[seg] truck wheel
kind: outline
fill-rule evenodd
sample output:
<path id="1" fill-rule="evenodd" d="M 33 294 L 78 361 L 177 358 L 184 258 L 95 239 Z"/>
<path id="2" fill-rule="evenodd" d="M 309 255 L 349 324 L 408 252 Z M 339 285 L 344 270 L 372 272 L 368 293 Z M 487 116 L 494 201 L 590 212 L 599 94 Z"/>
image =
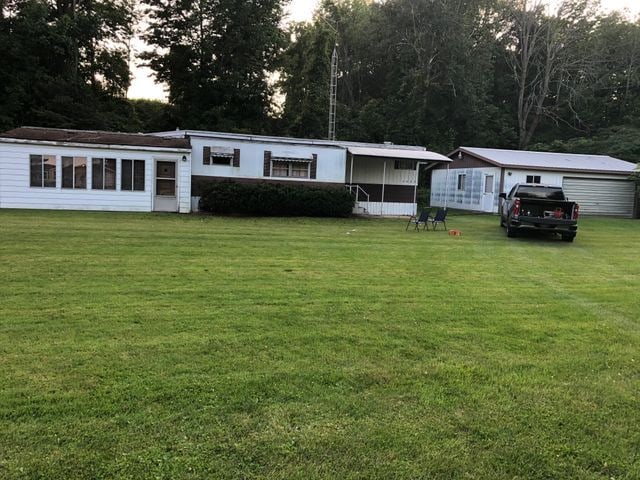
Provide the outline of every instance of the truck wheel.
<path id="1" fill-rule="evenodd" d="M 516 236 L 516 229 L 513 228 L 509 225 L 507 225 L 507 231 L 506 229 L 507 235 L 507 237 L 512 238 Z"/>
<path id="2" fill-rule="evenodd" d="M 566 234 L 568 235 L 562 235 L 562 240 L 566 242 L 573 242 L 575 235 L 571 234 Z"/>

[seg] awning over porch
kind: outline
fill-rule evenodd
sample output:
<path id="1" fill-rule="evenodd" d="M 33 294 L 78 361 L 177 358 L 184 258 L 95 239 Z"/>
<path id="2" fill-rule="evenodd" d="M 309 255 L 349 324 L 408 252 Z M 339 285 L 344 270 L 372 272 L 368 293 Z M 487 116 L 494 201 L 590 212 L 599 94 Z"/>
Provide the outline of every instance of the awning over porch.
<path id="1" fill-rule="evenodd" d="M 443 155 L 437 153 L 424 150 L 387 147 L 356 147 L 350 146 L 347 151 L 353 155 L 364 157 L 391 158 L 395 159 L 412 160 L 423 162 L 431 162 L 435 161 L 442 162 L 451 162 L 451 159 Z"/>

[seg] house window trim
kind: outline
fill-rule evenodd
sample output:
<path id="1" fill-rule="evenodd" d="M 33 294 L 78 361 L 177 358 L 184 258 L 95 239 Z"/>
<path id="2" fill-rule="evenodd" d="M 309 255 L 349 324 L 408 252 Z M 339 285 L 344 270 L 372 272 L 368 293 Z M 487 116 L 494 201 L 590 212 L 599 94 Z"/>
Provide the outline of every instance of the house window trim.
<path id="1" fill-rule="evenodd" d="M 29 154 L 29 188 L 52 189 L 50 188 L 56 189 L 58 185 L 57 186 L 58 176 L 58 159 L 56 155 L 46 154 Z M 53 159 L 54 164 L 53 173 L 54 171 L 53 185 L 45 185 L 45 163 L 46 165 L 45 157 Z M 34 157 L 39 157 L 40 165 L 40 185 L 33 185 L 32 174 L 32 167 L 31 163 Z"/>
<path id="2" fill-rule="evenodd" d="M 227 166 L 232 167 L 240 167 L 240 149 L 226 146 L 203 146 L 203 153 L 202 164 L 205 166 L 219 166 L 223 167 Z"/>
<path id="3" fill-rule="evenodd" d="M 106 191 L 117 191 L 118 167 L 118 162 L 116 158 L 98 157 L 91 157 L 91 190 Z M 107 160 L 113 161 L 114 167 L 114 180 L 113 187 L 109 188 L 105 187 L 106 171 L 106 166 Z M 94 161 L 100 160 L 102 167 L 102 185 L 98 188 L 94 183 Z"/>
<path id="4" fill-rule="evenodd" d="M 81 156 L 65 155 L 61 157 L 61 188 L 67 190 L 88 190 L 89 170 L 89 157 Z M 84 187 L 77 186 L 76 173 L 77 175 L 76 169 L 77 171 L 76 160 L 84 160 L 85 164 L 85 178 Z M 72 170 L 71 186 L 64 186 L 64 159 L 71 159 L 72 161 L 71 166 Z"/>
<path id="5" fill-rule="evenodd" d="M 457 176 L 457 190 L 460 191 L 466 191 L 466 178 L 467 174 L 465 173 L 459 173 Z"/>
<path id="6" fill-rule="evenodd" d="M 147 178 L 146 180 L 147 172 L 146 160 L 136 159 L 127 158 L 119 160 L 121 165 L 120 172 L 120 177 L 115 177 L 120 179 L 119 185 L 120 187 L 120 191 L 133 193 L 140 192 L 142 193 L 147 191 Z M 136 162 L 142 162 L 143 170 L 143 189 L 135 189 L 135 168 Z M 131 167 L 131 189 L 126 189 L 122 187 L 123 183 L 124 168 L 123 165 L 124 162 L 132 162 Z"/>
<path id="7" fill-rule="evenodd" d="M 526 182 L 524 183 L 541 184 L 541 175 L 526 175 Z M 529 178 L 533 179 L 531 180 L 533 181 L 529 181 Z M 537 177 L 538 181 L 535 181 Z"/>
<path id="8" fill-rule="evenodd" d="M 270 177 L 277 178 L 282 178 L 300 180 L 312 180 L 311 172 L 313 160 L 305 158 L 274 157 L 271 157 L 270 162 Z M 293 166 L 294 163 L 302 163 L 306 164 L 307 168 L 306 172 L 306 176 L 292 176 Z M 276 162 L 287 163 L 287 175 L 274 175 L 274 163 Z"/>
<path id="9" fill-rule="evenodd" d="M 211 152 L 209 158 L 209 162 L 205 165 L 225 166 L 229 166 L 229 167 L 233 166 L 234 153 Z M 222 161 L 214 161 L 214 159 L 225 159 L 226 163 Z"/>

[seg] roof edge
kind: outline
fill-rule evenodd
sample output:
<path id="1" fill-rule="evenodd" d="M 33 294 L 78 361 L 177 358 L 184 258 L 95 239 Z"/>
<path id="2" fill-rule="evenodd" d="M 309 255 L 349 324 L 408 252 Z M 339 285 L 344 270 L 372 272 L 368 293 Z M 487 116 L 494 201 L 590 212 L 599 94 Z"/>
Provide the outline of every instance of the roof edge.
<path id="1" fill-rule="evenodd" d="M 183 135 L 184 137 L 197 136 L 203 137 L 227 139 L 236 139 L 248 141 L 258 141 L 278 143 L 323 146 L 340 148 L 345 149 L 351 146 L 356 147 L 385 148 L 415 151 L 427 151 L 425 146 L 401 145 L 333 140 L 315 139 L 305 139 L 301 138 L 235 133 L 185 129 L 186 130 L 178 130 L 155 132 L 149 134 L 164 137 L 173 137 Z"/>
<path id="2" fill-rule="evenodd" d="M 112 144 L 89 143 L 81 142 L 57 141 L 43 140 L 20 139 L 8 137 L 3 137 L 0 133 L 0 143 L 32 145 L 44 145 L 60 147 L 84 148 L 89 147 L 100 149 L 127 150 L 140 151 L 174 152 L 185 153 L 191 153 L 191 148 L 179 147 L 172 147 L 144 146 L 134 145 Z"/>

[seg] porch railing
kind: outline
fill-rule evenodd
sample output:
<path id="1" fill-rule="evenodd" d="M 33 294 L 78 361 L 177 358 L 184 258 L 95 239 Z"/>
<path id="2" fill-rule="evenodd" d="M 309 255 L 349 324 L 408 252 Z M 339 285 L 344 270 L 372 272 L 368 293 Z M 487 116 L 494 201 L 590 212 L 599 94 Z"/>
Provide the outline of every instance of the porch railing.
<path id="1" fill-rule="evenodd" d="M 345 186 L 353 195 L 355 191 L 355 201 L 357 202 L 364 201 L 369 202 L 370 195 L 359 185 L 357 184 L 346 184 Z M 360 200 L 359 196 L 362 194 L 365 198 L 366 196 L 366 200 Z"/>

